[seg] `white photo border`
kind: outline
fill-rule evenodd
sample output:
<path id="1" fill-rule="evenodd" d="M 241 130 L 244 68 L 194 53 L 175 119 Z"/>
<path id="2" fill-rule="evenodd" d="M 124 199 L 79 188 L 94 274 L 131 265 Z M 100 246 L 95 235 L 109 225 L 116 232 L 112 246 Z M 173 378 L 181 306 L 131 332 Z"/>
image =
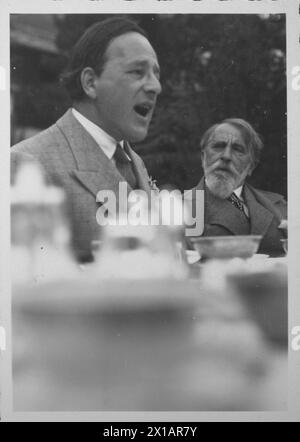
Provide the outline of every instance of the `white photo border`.
<path id="1" fill-rule="evenodd" d="M 4 68 L 5 76 L 0 75 L 0 97 L 2 109 L 0 123 L 0 260 L 0 326 L 6 330 L 6 350 L 0 352 L 1 374 L 1 421 L 99 421 L 103 422 L 126 421 L 130 422 L 147 421 L 188 421 L 192 422 L 211 421 L 300 421 L 300 351 L 292 350 L 292 329 L 300 324 L 300 274 L 299 270 L 300 254 L 300 132 L 299 116 L 300 112 L 300 89 L 295 81 L 295 67 L 300 66 L 300 56 L 299 45 L 300 27 L 299 0 L 229 0 L 225 1 L 217 0 L 171 0 L 167 1 L 149 0 L 137 0 L 129 2 L 124 0 L 45 0 L 41 2 L 37 0 L 13 0 L 0 4 L 0 67 Z M 10 271 L 10 231 L 9 188 L 10 164 L 9 148 L 10 142 L 10 99 L 9 40 L 9 16 L 14 13 L 81 13 L 172 13 L 231 14 L 235 13 L 252 14 L 286 14 L 287 32 L 287 80 L 288 154 L 289 250 L 289 330 L 290 334 L 289 357 L 289 407 L 287 412 L 151 412 L 47 412 L 22 413 L 13 411 L 12 402 L 11 302 Z"/>

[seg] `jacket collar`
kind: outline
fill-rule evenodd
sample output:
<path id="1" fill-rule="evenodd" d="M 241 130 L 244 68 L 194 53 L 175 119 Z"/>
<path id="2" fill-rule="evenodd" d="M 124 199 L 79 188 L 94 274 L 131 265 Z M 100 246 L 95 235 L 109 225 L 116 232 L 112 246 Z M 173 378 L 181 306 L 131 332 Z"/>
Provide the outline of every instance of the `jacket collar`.
<path id="1" fill-rule="evenodd" d="M 265 197 L 259 192 L 255 189 L 248 185 L 245 185 L 244 192 L 245 201 L 249 210 L 250 217 L 251 221 L 251 234 L 258 234 L 265 235 L 273 220 L 275 216 L 273 204 Z"/>
<path id="2" fill-rule="evenodd" d="M 206 188 L 204 179 L 203 177 L 194 189 L 205 190 L 205 223 L 208 219 L 210 224 L 216 224 L 221 225 L 236 235 L 244 234 L 248 222 L 242 213 L 237 210 L 228 200 L 224 200 L 216 197 Z M 273 205 L 273 203 L 252 187 L 245 183 L 244 188 L 244 196 L 250 215 L 250 233 L 264 235 L 272 222 L 275 215 Z"/>
<path id="3" fill-rule="evenodd" d="M 205 188 L 205 224 L 208 220 L 210 224 L 222 225 L 234 235 L 242 235 L 249 231 L 249 221 L 242 212 L 238 210 L 226 199 L 222 199 L 215 196 L 208 190 L 210 189 Z"/>
<path id="4" fill-rule="evenodd" d="M 101 190 L 112 190 L 118 196 L 119 183 L 125 179 L 123 178 L 113 163 L 99 147 L 93 138 L 82 126 L 76 119 L 72 113 L 71 108 L 58 120 L 57 125 L 65 137 L 74 157 L 76 167 L 73 171 L 73 174 L 79 182 L 95 196 Z M 145 172 L 143 173 L 142 162 L 138 155 L 129 147 L 129 151 L 137 178 L 139 188 L 149 191 L 149 186 Z M 130 192 L 133 189 L 129 186 L 127 186 Z"/>

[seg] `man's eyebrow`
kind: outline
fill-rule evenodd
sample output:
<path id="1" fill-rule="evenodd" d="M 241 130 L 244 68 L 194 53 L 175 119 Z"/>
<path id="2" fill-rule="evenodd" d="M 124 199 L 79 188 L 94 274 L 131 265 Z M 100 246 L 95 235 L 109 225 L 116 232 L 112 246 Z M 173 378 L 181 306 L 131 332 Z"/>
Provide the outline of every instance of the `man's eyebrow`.
<path id="1" fill-rule="evenodd" d="M 209 142 L 213 144 L 226 144 L 226 141 L 225 140 L 211 139 Z"/>
<path id="2" fill-rule="evenodd" d="M 225 138 L 217 139 L 212 137 L 209 141 L 213 142 L 214 143 L 227 143 L 228 141 L 229 140 Z M 237 145 L 246 146 L 246 143 L 234 140 L 233 140 L 232 144 Z"/>
<path id="3" fill-rule="evenodd" d="M 142 67 L 147 67 L 149 65 L 149 61 L 147 60 L 133 60 L 129 62 L 128 62 L 127 66 L 130 68 L 131 67 L 137 67 L 135 66 Z M 154 65 L 154 70 L 159 73 L 160 73 L 160 68 L 158 64 L 156 62 Z"/>
<path id="4" fill-rule="evenodd" d="M 246 144 L 241 142 L 233 142 L 233 145 L 235 146 L 244 147 L 242 148 L 247 148 Z"/>

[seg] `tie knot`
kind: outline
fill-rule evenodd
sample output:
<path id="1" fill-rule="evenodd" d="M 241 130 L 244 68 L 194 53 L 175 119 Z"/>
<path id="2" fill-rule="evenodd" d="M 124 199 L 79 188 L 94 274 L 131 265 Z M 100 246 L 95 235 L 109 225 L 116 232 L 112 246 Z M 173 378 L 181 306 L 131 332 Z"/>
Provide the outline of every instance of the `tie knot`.
<path id="1" fill-rule="evenodd" d="M 130 158 L 129 160 L 128 156 L 125 151 L 119 143 L 118 143 L 116 147 L 115 153 L 114 154 L 114 158 L 117 164 L 118 163 L 128 163 L 130 162 Z"/>
<path id="2" fill-rule="evenodd" d="M 244 212 L 244 206 L 242 202 L 238 196 L 234 193 L 232 193 L 228 199 L 231 203 L 241 211 Z"/>
<path id="3" fill-rule="evenodd" d="M 120 174 L 133 190 L 137 188 L 137 181 L 134 169 L 134 165 L 129 155 L 129 151 L 128 146 L 124 140 L 124 148 L 118 143 L 113 157 L 115 162 L 115 165 L 118 170 Z"/>

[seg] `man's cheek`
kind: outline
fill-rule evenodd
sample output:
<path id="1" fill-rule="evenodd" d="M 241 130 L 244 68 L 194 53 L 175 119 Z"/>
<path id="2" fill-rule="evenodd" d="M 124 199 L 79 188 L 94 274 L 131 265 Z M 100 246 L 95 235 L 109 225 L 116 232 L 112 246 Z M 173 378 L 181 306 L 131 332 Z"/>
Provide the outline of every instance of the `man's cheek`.
<path id="1" fill-rule="evenodd" d="M 250 169 L 248 166 L 248 164 L 246 165 L 247 164 L 244 164 L 240 165 L 237 169 L 237 170 L 242 177 L 245 178 L 247 176 Z"/>
<path id="2" fill-rule="evenodd" d="M 219 158 L 213 158 L 210 163 L 210 167 L 213 169 L 215 169 L 218 165 L 219 167 Z"/>
<path id="3" fill-rule="evenodd" d="M 214 162 L 215 164 L 217 160 L 215 156 L 211 154 L 205 157 L 205 162 L 206 166 L 210 167 L 210 166 L 214 165 Z"/>

